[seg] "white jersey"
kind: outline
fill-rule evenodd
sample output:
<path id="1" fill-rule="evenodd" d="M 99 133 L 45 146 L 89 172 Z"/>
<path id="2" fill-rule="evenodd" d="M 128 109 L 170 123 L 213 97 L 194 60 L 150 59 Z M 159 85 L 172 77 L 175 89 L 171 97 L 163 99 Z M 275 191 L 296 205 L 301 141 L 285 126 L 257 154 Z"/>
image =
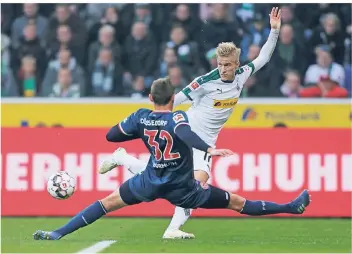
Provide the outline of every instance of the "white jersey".
<path id="1" fill-rule="evenodd" d="M 240 95 L 242 89 L 246 81 L 254 70 L 254 65 L 251 63 L 237 70 L 233 81 L 228 83 L 221 81 L 219 70 L 215 69 L 205 75 L 195 79 L 189 86 L 181 91 L 192 101 L 192 106 L 186 112 L 189 118 L 189 122 L 192 129 L 197 134 L 208 144 L 214 147 L 219 133 L 222 128 L 232 113 Z"/>
<path id="2" fill-rule="evenodd" d="M 186 112 L 189 118 L 189 122 L 192 130 L 209 145 L 214 147 L 219 133 L 228 119 L 231 115 L 238 100 L 245 83 L 249 77 L 267 63 L 270 59 L 275 47 L 279 32 L 278 30 L 271 30 L 268 40 L 262 48 L 258 57 L 250 63 L 237 69 L 233 81 L 221 81 L 219 70 L 215 69 L 208 73 L 195 79 L 189 85 L 176 95 L 175 104 L 176 105 L 188 100 L 192 101 L 192 105 Z"/>

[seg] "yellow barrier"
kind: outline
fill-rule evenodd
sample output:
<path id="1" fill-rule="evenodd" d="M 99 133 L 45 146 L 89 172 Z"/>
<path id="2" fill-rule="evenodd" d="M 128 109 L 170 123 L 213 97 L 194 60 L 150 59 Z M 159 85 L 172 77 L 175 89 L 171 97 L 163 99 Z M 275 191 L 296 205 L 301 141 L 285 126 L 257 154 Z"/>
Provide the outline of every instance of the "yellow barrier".
<path id="1" fill-rule="evenodd" d="M 65 127 L 110 127 L 126 117 L 126 116 L 140 108 L 151 108 L 150 103 L 114 103 L 110 101 L 109 103 L 95 103 L 94 102 L 83 103 L 2 103 L 2 127 L 35 126 L 39 124 L 48 126 L 57 125 L 61 125 Z M 272 127 L 278 123 L 283 123 L 289 127 L 349 128 L 351 123 L 351 107 L 349 103 L 333 104 L 305 104 L 301 103 L 297 104 L 283 104 L 273 103 L 271 104 L 245 103 L 236 105 L 234 112 L 224 127 Z M 190 105 L 182 105 L 176 109 L 186 110 Z"/>

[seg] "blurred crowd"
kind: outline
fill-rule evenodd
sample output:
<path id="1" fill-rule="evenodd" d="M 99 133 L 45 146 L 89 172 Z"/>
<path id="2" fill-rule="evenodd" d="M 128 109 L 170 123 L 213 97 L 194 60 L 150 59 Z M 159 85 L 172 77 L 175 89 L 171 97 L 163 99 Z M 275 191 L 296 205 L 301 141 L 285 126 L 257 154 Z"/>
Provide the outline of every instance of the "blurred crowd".
<path id="1" fill-rule="evenodd" d="M 71 98 L 91 96 L 96 97 L 112 97 L 123 96 L 139 98 L 147 95 L 154 78 L 169 76 L 177 91 L 181 90 L 194 78 L 216 68 L 215 49 L 219 42 L 232 41 L 242 49 L 240 61 L 242 66 L 256 58 L 270 31 L 269 16 L 272 4 L 122 4 L 39 4 L 28 3 L 24 4 L 1 4 L 1 97 L 52 97 Z M 242 97 L 347 97 L 351 88 L 351 4 L 286 4 L 280 6 L 282 10 L 282 25 L 279 40 L 271 61 L 261 70 L 248 79 L 242 93 Z"/>

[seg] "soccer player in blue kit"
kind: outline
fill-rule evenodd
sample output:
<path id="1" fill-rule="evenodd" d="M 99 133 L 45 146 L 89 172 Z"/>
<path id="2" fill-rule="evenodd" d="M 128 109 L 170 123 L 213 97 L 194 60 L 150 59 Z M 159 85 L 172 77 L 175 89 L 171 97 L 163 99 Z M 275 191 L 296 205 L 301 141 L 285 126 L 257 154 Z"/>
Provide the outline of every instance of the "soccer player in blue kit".
<path id="1" fill-rule="evenodd" d="M 228 209 L 252 216 L 283 213 L 294 214 L 302 214 L 310 202 L 310 197 L 306 189 L 294 200 L 285 204 L 280 204 L 264 201 L 252 201 L 210 185 L 204 185 L 194 179 L 192 148 L 196 148 L 202 151 L 207 152 L 212 156 L 228 156 L 234 153 L 227 149 L 216 149 L 209 146 L 192 131 L 189 125 L 186 113 L 182 111 L 172 112 L 174 100 L 174 89 L 171 84 L 169 78 L 162 78 L 153 82 L 149 97 L 154 105 L 154 111 L 147 109 L 140 109 L 112 128 L 107 134 L 107 140 L 111 142 L 121 142 L 141 138 L 151 154 L 146 170 L 136 175 L 121 185 L 119 189 L 103 199 L 95 202 L 76 215 L 64 226 L 53 231 L 36 231 L 33 236 L 35 240 L 58 240 L 66 235 L 90 224 L 108 213 L 122 208 L 126 206 L 138 204 L 142 202 L 150 202 L 157 199 L 165 199 L 174 205 L 185 208 Z"/>

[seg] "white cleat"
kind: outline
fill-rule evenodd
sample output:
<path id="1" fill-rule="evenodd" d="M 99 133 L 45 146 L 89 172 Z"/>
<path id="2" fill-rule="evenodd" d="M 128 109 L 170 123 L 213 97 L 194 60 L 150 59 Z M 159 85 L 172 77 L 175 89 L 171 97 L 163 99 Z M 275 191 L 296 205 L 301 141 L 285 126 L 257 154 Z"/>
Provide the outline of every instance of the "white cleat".
<path id="1" fill-rule="evenodd" d="M 195 237 L 195 235 L 191 233 L 187 233 L 177 229 L 178 230 L 168 230 L 164 233 L 163 238 L 164 239 L 194 239 Z"/>
<path id="2" fill-rule="evenodd" d="M 98 172 L 101 174 L 105 174 L 105 173 L 110 171 L 116 167 L 119 166 L 123 165 L 122 160 L 121 162 L 121 157 L 125 156 L 127 154 L 125 149 L 123 148 L 117 148 L 112 155 L 109 156 L 105 159 L 104 160 L 100 166 Z"/>

